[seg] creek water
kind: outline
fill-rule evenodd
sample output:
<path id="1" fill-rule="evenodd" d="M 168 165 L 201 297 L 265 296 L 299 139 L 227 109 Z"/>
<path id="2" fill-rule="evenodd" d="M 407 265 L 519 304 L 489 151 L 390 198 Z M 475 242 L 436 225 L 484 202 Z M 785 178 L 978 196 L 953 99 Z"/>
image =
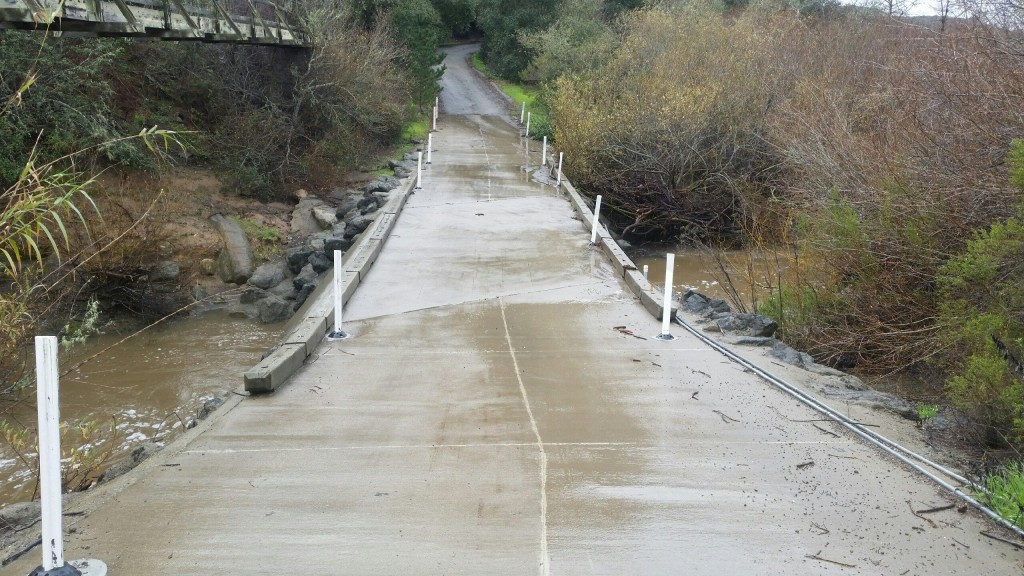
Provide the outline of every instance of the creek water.
<path id="1" fill-rule="evenodd" d="M 122 339 L 126 334 L 106 334 L 95 337 L 59 355 L 61 422 L 72 425 L 62 444 L 65 455 L 73 448 L 91 447 L 96 454 L 109 452 L 108 464 L 124 457 L 144 442 L 167 442 L 184 429 L 184 424 L 194 419 L 206 400 L 226 394 L 240 386 L 241 377 L 280 336 L 282 325 L 264 325 L 249 319 L 232 317 L 225 311 L 213 311 L 203 315 L 174 321 L 148 329 L 90 360 L 79 368 L 63 373 Z M 0 505 L 30 499 L 35 486 L 35 476 L 17 457 L 5 442 L 0 448 Z M 2 416 L 16 426 L 24 424 L 34 431 L 36 418 L 33 387 L 22 401 Z M 94 422 L 96 431 L 84 436 L 76 426 L 82 422 Z M 34 465 L 34 437 L 29 452 L 29 462 Z"/>
<path id="2" fill-rule="evenodd" d="M 630 256 L 641 272 L 646 264 L 649 268 L 648 277 L 652 284 L 663 285 L 665 277 L 666 254 L 670 252 L 675 254 L 673 277 L 674 289 L 681 293 L 691 288 L 710 297 L 725 299 L 733 305 L 737 296 L 750 311 L 753 303 L 763 303 L 771 294 L 772 289 L 778 285 L 778 276 L 780 271 L 784 278 L 790 262 L 789 256 L 783 251 L 739 250 L 720 251 L 717 258 L 708 251 L 685 246 L 663 245 L 646 245 L 628 250 Z"/>

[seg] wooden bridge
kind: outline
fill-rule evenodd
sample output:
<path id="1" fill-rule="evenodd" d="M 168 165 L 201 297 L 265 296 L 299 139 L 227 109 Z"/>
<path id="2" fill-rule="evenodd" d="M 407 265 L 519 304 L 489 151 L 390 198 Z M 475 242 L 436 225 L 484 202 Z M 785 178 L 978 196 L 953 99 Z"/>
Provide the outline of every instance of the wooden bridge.
<path id="1" fill-rule="evenodd" d="M 264 45 L 308 46 L 308 38 L 299 28 L 290 6 L 264 0 L 202 0 L 189 2 L 181 0 L 0 0 L 0 29 L 48 29 L 60 35 L 120 36 L 182 41 L 225 42 Z"/>

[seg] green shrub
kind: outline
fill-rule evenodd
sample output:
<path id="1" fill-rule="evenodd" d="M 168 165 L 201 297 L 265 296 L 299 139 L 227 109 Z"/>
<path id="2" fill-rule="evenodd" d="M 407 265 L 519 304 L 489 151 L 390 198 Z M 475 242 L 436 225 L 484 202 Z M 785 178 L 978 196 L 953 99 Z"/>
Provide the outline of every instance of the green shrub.
<path id="1" fill-rule="evenodd" d="M 1008 465 L 998 472 L 989 476 L 986 480 L 986 487 L 989 493 L 980 495 L 981 501 L 999 514 L 1003 518 L 1019 527 L 1024 528 L 1024 463 L 1016 462 Z"/>

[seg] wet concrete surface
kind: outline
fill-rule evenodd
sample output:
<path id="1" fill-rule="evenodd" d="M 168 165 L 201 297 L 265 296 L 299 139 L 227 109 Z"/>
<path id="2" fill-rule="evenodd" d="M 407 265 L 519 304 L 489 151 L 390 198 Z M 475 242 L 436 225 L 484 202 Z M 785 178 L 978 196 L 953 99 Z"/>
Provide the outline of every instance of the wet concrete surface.
<path id="1" fill-rule="evenodd" d="M 993 527 L 974 513 L 941 512 L 924 521 L 910 511 L 947 503 L 935 487 L 826 423 L 795 422 L 819 417 L 677 329 L 675 342 L 653 340 L 661 326 L 627 293 L 554 190 L 528 181 L 515 130 L 494 117 L 443 117 L 431 167 L 370 274 L 363 280 L 347 311 L 349 340 L 324 344 L 280 392 L 227 405 L 206 427 L 87 502 L 68 544 L 69 557 L 92 556 L 108 561 L 112 574 L 418 574 L 599 575 L 648 574 L 1018 574 L 1024 554 L 978 534 Z M 13 564 L 4 574 L 26 574 L 38 559 Z"/>

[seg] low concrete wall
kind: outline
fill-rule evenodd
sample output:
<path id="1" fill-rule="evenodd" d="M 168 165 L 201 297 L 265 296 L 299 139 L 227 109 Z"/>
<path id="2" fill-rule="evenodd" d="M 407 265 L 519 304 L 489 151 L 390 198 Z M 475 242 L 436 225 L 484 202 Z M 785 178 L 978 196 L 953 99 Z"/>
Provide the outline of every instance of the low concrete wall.
<path id="1" fill-rule="evenodd" d="M 636 266 L 612 237 L 604 225 L 599 222 L 597 232 L 597 241 L 603 251 L 624 281 L 629 290 L 637 296 L 643 306 L 651 315 L 660 320 L 663 313 L 663 301 L 664 295 L 661 291 L 655 290 L 651 283 L 638 271 Z M 560 190 L 565 192 L 571 205 L 579 215 L 586 231 L 591 233 L 593 222 L 593 209 L 582 197 L 571 183 L 563 176 Z M 674 318 L 680 304 L 673 298 L 671 314 Z M 551 166 L 558 157 L 554 156 L 550 158 L 547 165 Z"/>
<path id="2" fill-rule="evenodd" d="M 303 365 L 305 361 L 318 347 L 334 323 L 333 284 L 336 271 L 332 269 L 322 276 L 315 291 L 288 323 L 285 329 L 286 335 L 272 353 L 244 374 L 245 390 L 252 393 L 270 393 L 278 388 Z M 359 284 L 369 271 L 379 255 L 387 238 L 396 225 L 399 214 L 405 205 L 415 183 L 415 177 L 409 177 L 396 191 L 371 225 L 362 235 L 361 239 L 343 255 L 343 302 L 348 302 Z"/>

